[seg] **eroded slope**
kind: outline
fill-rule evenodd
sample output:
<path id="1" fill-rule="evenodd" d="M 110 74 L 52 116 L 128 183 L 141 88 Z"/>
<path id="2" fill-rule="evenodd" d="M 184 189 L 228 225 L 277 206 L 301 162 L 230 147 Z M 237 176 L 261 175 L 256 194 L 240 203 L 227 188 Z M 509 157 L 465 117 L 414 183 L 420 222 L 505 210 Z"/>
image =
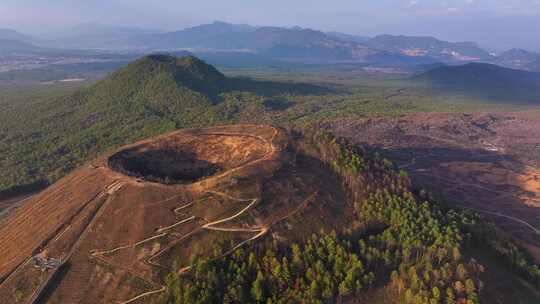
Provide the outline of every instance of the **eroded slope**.
<path id="1" fill-rule="evenodd" d="M 173 270 L 181 273 L 189 270 L 191 256 L 220 257 L 264 237 L 280 240 L 295 240 L 324 228 L 339 230 L 349 226 L 352 214 L 340 182 L 315 158 L 293 147 L 293 139 L 283 130 L 271 126 L 240 125 L 179 131 L 122 148 L 86 165 L 29 201 L 11 215 L 0 229 L 0 245 L 8 251 L 0 257 L 0 298 L 15 302 L 40 300 L 49 303 L 102 303 L 143 301 L 164 291 L 163 275 Z M 230 243 L 220 252 L 212 252 L 209 246 L 225 239 Z"/>

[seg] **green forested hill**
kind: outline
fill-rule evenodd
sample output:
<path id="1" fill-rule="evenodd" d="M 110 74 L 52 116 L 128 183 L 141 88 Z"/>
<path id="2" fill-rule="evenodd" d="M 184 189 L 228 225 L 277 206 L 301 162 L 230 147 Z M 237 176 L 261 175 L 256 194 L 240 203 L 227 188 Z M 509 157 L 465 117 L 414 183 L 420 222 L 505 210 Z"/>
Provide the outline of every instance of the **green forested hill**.
<path id="1" fill-rule="evenodd" d="M 489 64 L 481 63 L 471 63 L 466 65 L 454 66 L 441 66 L 428 71 L 415 77 L 417 81 L 426 83 L 430 87 L 442 92 L 463 94 L 501 101 L 514 100 L 523 103 L 537 104 L 540 97 L 540 74 L 538 73 L 511 69 Z"/>
<path id="2" fill-rule="evenodd" d="M 189 56 L 178 58 L 166 55 L 150 55 L 134 62 L 98 83 L 65 96 L 48 98 L 21 106 L 4 105 L 0 117 L 2 121 L 0 125 L 0 193 L 15 186 L 24 188 L 37 182 L 46 184 L 55 180 L 88 159 L 109 148 L 182 127 L 209 125 L 231 121 L 238 109 L 234 104 L 244 99 L 254 98 L 262 94 L 269 96 L 289 92 L 315 92 L 319 89 L 314 86 L 291 85 L 227 78 L 213 67 L 194 57 Z"/>

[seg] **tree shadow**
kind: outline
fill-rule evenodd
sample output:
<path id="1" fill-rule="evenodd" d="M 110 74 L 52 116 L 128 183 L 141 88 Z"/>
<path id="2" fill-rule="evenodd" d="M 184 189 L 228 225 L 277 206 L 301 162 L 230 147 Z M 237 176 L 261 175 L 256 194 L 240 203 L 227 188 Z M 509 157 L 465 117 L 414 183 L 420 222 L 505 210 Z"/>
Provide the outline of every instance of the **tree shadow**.
<path id="1" fill-rule="evenodd" d="M 229 84 L 228 88 L 222 92 L 235 91 L 240 91 L 249 92 L 265 96 L 273 96 L 286 94 L 301 95 L 317 95 L 317 96 L 335 93 L 335 89 L 323 86 L 312 84 L 303 83 L 283 82 L 260 80 L 256 80 L 244 77 L 237 77 L 233 78 L 228 78 Z"/>
<path id="2" fill-rule="evenodd" d="M 274 111 L 282 111 L 286 110 L 292 106 L 294 105 L 290 102 L 286 100 L 275 98 L 277 99 L 268 99 L 263 102 L 263 105 L 268 109 Z"/>
<path id="3" fill-rule="evenodd" d="M 42 190 L 49 186 L 49 182 L 45 179 L 41 179 L 31 183 L 14 186 L 9 188 L 5 190 L 0 191 L 0 200 L 5 200 L 13 198 L 19 196 L 41 191 Z"/>
<path id="4" fill-rule="evenodd" d="M 49 284 L 45 287 L 41 293 L 36 299 L 34 303 L 37 304 L 43 304 L 48 303 L 55 290 L 59 287 L 61 283 L 66 276 L 71 267 L 69 260 L 67 263 L 62 265 L 55 273 L 51 279 Z M 53 270 L 48 270 L 51 271 Z"/>

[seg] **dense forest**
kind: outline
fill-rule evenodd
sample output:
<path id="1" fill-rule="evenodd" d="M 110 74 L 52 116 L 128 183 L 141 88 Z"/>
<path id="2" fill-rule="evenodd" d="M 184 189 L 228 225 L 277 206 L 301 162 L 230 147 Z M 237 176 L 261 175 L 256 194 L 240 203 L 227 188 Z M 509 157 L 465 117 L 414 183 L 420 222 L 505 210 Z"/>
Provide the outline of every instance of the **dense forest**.
<path id="1" fill-rule="evenodd" d="M 470 253 L 477 249 L 495 252 L 501 263 L 513 268 L 524 279 L 536 286 L 540 286 L 540 271 L 530 255 L 514 241 L 476 215 L 469 212 L 447 209 L 428 198 L 425 191 L 413 191 L 407 172 L 395 170 L 392 163 L 376 154 L 357 148 L 324 132 L 316 132 L 307 136 L 311 145 L 315 145 L 318 158 L 341 177 L 343 182 L 349 190 L 356 217 L 362 224 L 360 228 L 343 235 L 330 231 L 310 236 L 300 243 L 261 242 L 250 248 L 240 249 L 223 258 L 211 259 L 192 257 L 192 269 L 188 274 L 180 275 L 172 273 L 166 277 L 167 293 L 162 299 L 162 303 L 351 303 L 366 301 L 375 290 L 382 290 L 386 300 L 379 303 L 424 303 L 467 304 L 480 303 L 487 289 L 481 278 L 490 272 Z M 227 246 L 225 239 L 222 244 L 216 244 L 214 250 L 218 252 Z M 374 299 L 368 303 L 378 303 Z"/>

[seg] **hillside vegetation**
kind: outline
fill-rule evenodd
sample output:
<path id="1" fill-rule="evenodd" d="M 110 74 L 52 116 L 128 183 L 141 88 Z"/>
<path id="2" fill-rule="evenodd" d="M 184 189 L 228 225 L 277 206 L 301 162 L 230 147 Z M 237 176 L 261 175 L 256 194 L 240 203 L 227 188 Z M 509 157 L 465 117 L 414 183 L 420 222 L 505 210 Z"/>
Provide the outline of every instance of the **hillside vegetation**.
<path id="1" fill-rule="evenodd" d="M 290 243 L 276 241 L 259 243 L 252 249 L 240 249 L 222 259 L 192 257 L 192 269 L 186 274 L 171 273 L 166 279 L 167 291 L 161 303 L 367 303 L 446 303 L 506 303 L 515 296 L 522 303 L 532 303 L 540 298 L 536 295 L 529 299 L 524 296 L 540 284 L 540 272 L 533 259 L 519 245 L 473 214 L 444 209 L 424 195 L 425 191 L 414 192 L 406 172 L 395 170 L 391 162 L 367 151 L 357 149 L 325 132 L 308 131 L 303 142 L 297 149 L 323 161 L 339 178 L 349 191 L 348 203 L 354 206 L 355 225 L 343 234 L 321 228 L 322 233 L 304 236 L 303 241 Z M 531 283 L 516 282 L 509 293 L 498 291 L 484 280 L 501 268 L 514 278 L 519 275 Z M 497 265 L 483 266 L 486 255 L 497 255 Z M 214 246 L 214 251 L 221 252 L 221 246 L 230 246 L 226 239 Z"/>
<path id="2" fill-rule="evenodd" d="M 36 102 L 9 104 L 2 112 L 2 123 L 0 127 L 0 149 L 4 157 L 0 158 L 0 192 L 18 185 L 14 190 L 22 190 L 54 181 L 85 161 L 110 148 L 126 143 L 179 128 L 210 125 L 232 121 L 243 101 L 258 100 L 262 106 L 259 96 L 270 96 L 281 94 L 313 94 L 323 93 L 328 90 L 312 85 L 289 84 L 228 78 L 211 66 L 192 56 L 178 58 L 166 55 L 152 55 L 138 60 L 119 70 L 107 78 L 91 86 L 61 97 L 44 98 Z"/>
<path id="3" fill-rule="evenodd" d="M 99 153 L 120 145 L 178 128 L 242 122 L 269 122 L 281 124 L 300 123 L 329 118 L 374 115 L 397 115 L 405 113 L 443 111 L 468 111 L 484 107 L 475 100 L 464 98 L 443 98 L 424 93 L 408 83 L 369 79 L 350 71 L 347 65 L 335 72 L 317 67 L 292 73 L 265 71 L 241 72 L 251 77 L 226 77 L 213 67 L 194 57 L 174 57 L 166 55 L 154 55 L 139 59 L 93 85 L 77 90 L 72 88 L 78 84 L 58 84 L 53 86 L 25 87 L 0 87 L 2 91 L 0 119 L 0 150 L 3 156 L 0 160 L 0 164 L 5 170 L 0 171 L 0 195 L 31 190 L 49 184 Z M 55 72 L 44 70 L 43 78 Z M 57 87 L 69 87 L 73 89 L 56 91 Z M 322 86 L 304 83 L 325 83 Z"/>

